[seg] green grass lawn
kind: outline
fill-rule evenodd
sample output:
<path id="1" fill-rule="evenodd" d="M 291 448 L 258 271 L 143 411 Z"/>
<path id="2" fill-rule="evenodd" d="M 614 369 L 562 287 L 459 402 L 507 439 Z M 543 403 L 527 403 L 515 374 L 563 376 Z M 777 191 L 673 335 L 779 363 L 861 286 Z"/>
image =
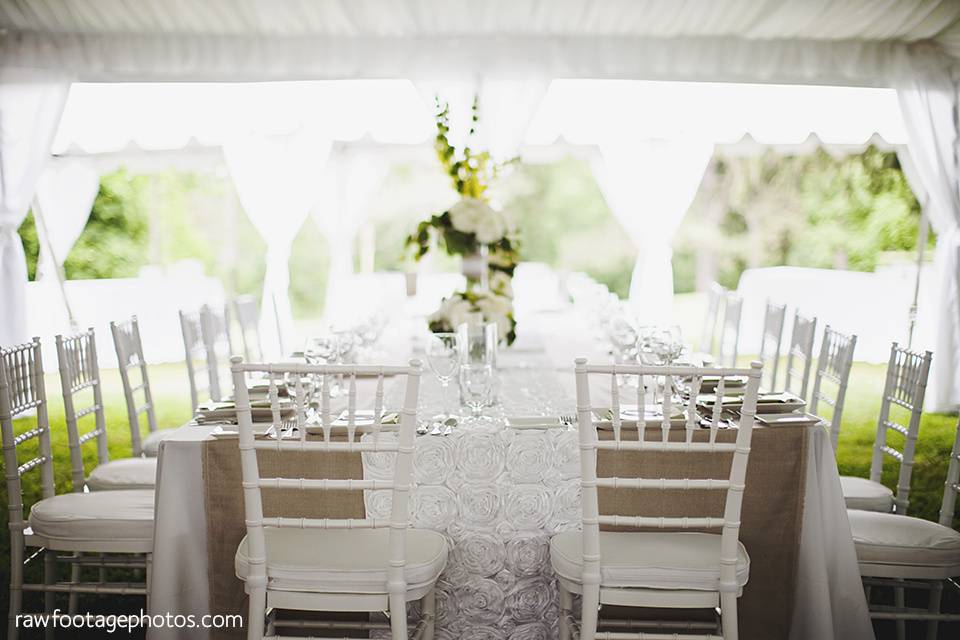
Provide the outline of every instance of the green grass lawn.
<path id="1" fill-rule="evenodd" d="M 856 363 L 853 368 L 846 404 L 838 454 L 838 464 L 841 474 L 866 476 L 868 472 L 885 366 Z M 942 414 L 926 414 L 923 418 L 913 477 L 911 499 L 911 514 L 935 521 L 940 505 L 948 455 L 955 435 L 956 417 Z M 162 427 L 182 424 L 190 418 L 189 396 L 184 365 L 160 365 L 150 367 L 151 384 L 157 409 L 158 424 Z M 113 457 L 130 456 L 130 437 L 118 372 L 111 369 L 103 371 L 105 412 L 109 432 L 110 452 Z M 57 375 L 48 375 L 47 382 L 58 494 L 71 490 L 66 430 Z M 7 526 L 7 512 L 4 508 L 0 514 L 0 581 L 3 585 L 0 606 L 5 611 L 9 571 L 9 536 Z M 25 479 L 26 502 L 30 504 L 41 497 L 37 472 L 30 472 Z M 891 488 L 895 483 L 894 468 L 889 464 L 883 480 Z M 90 446 L 86 460 L 88 472 L 94 465 L 95 450 Z M 28 429 L 32 420 L 27 419 L 16 422 L 17 431 Z M 6 505 L 6 486 L 0 489 Z"/>

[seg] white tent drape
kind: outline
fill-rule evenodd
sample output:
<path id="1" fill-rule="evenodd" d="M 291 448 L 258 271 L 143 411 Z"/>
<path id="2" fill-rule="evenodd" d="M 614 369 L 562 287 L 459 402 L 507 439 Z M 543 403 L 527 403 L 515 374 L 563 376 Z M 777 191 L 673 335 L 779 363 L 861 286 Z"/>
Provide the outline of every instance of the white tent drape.
<path id="1" fill-rule="evenodd" d="M 63 265 L 70 251 L 82 232 L 91 213 L 93 204 L 99 191 L 99 175 L 85 160 L 61 159 L 57 158 L 50 161 L 41 175 L 36 188 L 36 199 L 48 242 L 41 243 L 38 264 L 38 280 L 54 278 L 58 269 Z"/>
<path id="2" fill-rule="evenodd" d="M 937 234 L 934 262 L 939 283 L 938 298 L 941 302 L 937 315 L 937 333 L 930 381 L 927 388 L 926 405 L 928 410 L 946 411 L 956 409 L 960 402 L 960 296 L 957 289 L 958 255 L 960 248 L 960 169 L 957 162 L 958 131 L 956 113 L 958 107 L 957 90 L 945 69 L 926 67 L 915 71 L 912 81 L 898 88 L 898 96 L 908 135 L 908 147 L 912 170 L 906 174 L 912 185 L 919 181 L 914 191 L 926 194 L 926 205 L 931 225 Z"/>
<path id="3" fill-rule="evenodd" d="M 665 324 L 671 322 L 673 290 L 672 257 L 672 240 L 695 195 L 713 151 L 713 144 L 706 141 L 682 140 L 637 140 L 625 135 L 616 139 L 601 141 L 600 146 L 603 163 L 594 167 L 598 183 L 610 209 L 634 243 L 638 253 L 631 280 L 629 299 L 644 324 Z"/>
<path id="4" fill-rule="evenodd" d="M 343 151 L 330 159 L 322 178 L 321 198 L 311 213 L 318 226 L 327 239 L 330 252 L 330 268 L 327 284 L 325 309 L 329 311 L 338 307 L 349 308 L 349 277 L 354 271 L 354 243 L 358 232 L 369 212 L 369 208 L 380 187 L 389 167 L 383 159 L 360 153 Z"/>
<path id="5" fill-rule="evenodd" d="M 224 155 L 241 204 L 267 246 L 266 263 L 261 309 L 260 329 L 265 352 L 269 358 L 279 355 L 293 345 L 281 343 L 292 336 L 292 316 L 289 299 L 289 260 L 294 240 L 317 199 L 321 174 L 327 161 L 331 143 L 328 137 L 316 131 L 299 130 L 291 134 L 252 134 L 224 144 Z"/>
<path id="6" fill-rule="evenodd" d="M 49 159 L 51 146 L 69 88 L 69 83 L 53 79 L 40 79 L 36 77 L 16 76 L 9 72 L 0 76 L 0 289 L 3 303 L 0 307 L 0 346 L 23 342 L 29 337 L 26 325 L 26 294 L 27 270 L 24 252 L 18 229 L 28 212 L 44 163 Z"/>

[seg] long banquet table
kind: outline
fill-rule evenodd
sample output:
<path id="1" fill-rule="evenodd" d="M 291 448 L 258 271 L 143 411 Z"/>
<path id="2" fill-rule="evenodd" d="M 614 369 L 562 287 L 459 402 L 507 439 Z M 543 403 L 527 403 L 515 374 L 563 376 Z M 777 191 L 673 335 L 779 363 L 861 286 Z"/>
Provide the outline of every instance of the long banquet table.
<path id="1" fill-rule="evenodd" d="M 444 532 L 452 547 L 447 568 L 438 584 L 438 638 L 506 638 L 521 640 L 558 637 L 559 599 L 547 549 L 551 534 L 580 526 L 577 434 L 571 427 L 507 428 L 499 421 L 490 427 L 457 428 L 450 436 L 419 436 L 414 450 L 415 486 L 412 498 L 413 525 Z M 801 640 L 873 638 L 830 440 L 820 427 L 755 428 L 742 515 L 741 539 L 751 558 L 750 577 L 739 603 L 742 637 Z M 212 436 L 215 427 L 190 424 L 165 441 L 160 452 L 151 612 L 157 614 L 247 613 L 242 584 L 233 574 L 233 557 L 244 530 L 237 439 Z M 503 351 L 500 358 L 502 415 L 573 415 L 572 352 L 589 354 L 590 346 L 564 333 L 558 318 L 540 344 Z M 288 493 L 265 495 L 265 508 L 299 515 L 384 516 L 389 513 L 389 492 L 365 492 L 304 500 Z M 664 516 L 686 505 L 711 506 L 705 492 L 686 492 L 681 500 L 652 492 L 608 493 L 601 497 L 601 510 L 616 505 L 617 512 Z M 386 478 L 392 471 L 384 454 L 345 454 L 321 470 L 328 477 Z M 242 637 L 241 630 L 153 629 L 150 638 Z M 598 463 L 628 477 L 630 465 L 641 464 L 667 472 L 673 462 L 662 454 L 654 457 Z M 438 385 L 428 373 L 422 383 L 421 410 L 430 416 L 441 405 Z M 284 459 L 303 478 L 317 473 L 317 459 Z M 276 465 L 272 452 L 261 452 L 261 466 Z M 593 405 L 603 404 L 604 388 L 596 387 Z M 396 401 L 400 390 L 387 389 Z"/>

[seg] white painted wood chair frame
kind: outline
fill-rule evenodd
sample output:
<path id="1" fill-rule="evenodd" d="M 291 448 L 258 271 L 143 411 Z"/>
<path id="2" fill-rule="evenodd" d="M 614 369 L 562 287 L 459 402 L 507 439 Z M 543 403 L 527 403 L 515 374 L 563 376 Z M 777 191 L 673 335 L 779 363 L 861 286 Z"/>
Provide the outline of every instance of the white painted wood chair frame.
<path id="1" fill-rule="evenodd" d="M 810 399 L 810 413 L 825 418 L 820 410 L 820 402 L 832 408 L 832 414 L 829 420 L 825 420 L 829 426 L 831 441 L 834 451 L 836 451 L 842 424 L 842 416 L 857 339 L 856 335 L 846 335 L 832 329 L 828 324 L 825 327 Z M 823 381 L 827 381 L 836 387 L 835 394 L 831 396 Z"/>
<path id="2" fill-rule="evenodd" d="M 233 300 L 233 311 L 238 323 L 243 347 L 244 359 L 248 362 L 257 362 L 263 360 L 263 351 L 259 331 L 259 308 L 256 298 L 252 296 L 239 296 Z"/>
<path id="3" fill-rule="evenodd" d="M 799 310 L 795 310 L 785 370 L 784 390 L 793 393 L 806 400 L 808 396 L 808 386 L 813 360 L 813 354 L 816 332 L 817 318 L 808 318 L 800 314 Z M 800 365 L 796 364 L 799 359 Z"/>
<path id="4" fill-rule="evenodd" d="M 786 305 L 779 305 L 772 303 L 768 300 L 765 307 L 764 322 L 761 337 L 761 342 L 759 358 L 763 365 L 766 382 L 762 382 L 760 387 L 768 391 L 777 391 L 778 375 L 786 313 Z"/>
<path id="5" fill-rule="evenodd" d="M 91 440 L 95 440 L 98 466 L 109 462 L 108 441 L 102 397 L 102 388 L 97 357 L 94 330 L 90 328 L 86 331 L 69 337 L 55 336 L 59 367 L 59 373 L 67 427 L 73 489 L 82 493 L 86 482 L 82 446 Z M 77 409 L 75 403 L 78 397 L 88 389 L 92 389 L 93 405 Z M 82 419 L 91 414 L 94 418 L 94 429 L 80 434 Z"/>
<path id="6" fill-rule="evenodd" d="M 143 456 L 143 439 L 141 433 L 141 415 L 145 415 L 149 433 L 157 432 L 157 422 L 146 362 L 144 356 L 137 317 L 133 316 L 126 321 L 109 323 L 117 357 L 131 434 L 133 457 Z M 131 377 L 131 371 L 139 371 L 139 383 L 135 384 Z M 141 403 L 137 398 L 138 392 L 143 398 Z"/>
<path id="7" fill-rule="evenodd" d="M 231 315 L 228 306 L 216 307 L 209 305 L 203 305 L 200 309 L 199 313 L 201 325 L 201 336 L 206 354 L 206 365 L 210 381 L 211 397 L 216 402 L 223 398 L 229 376 L 229 359 L 234 353 L 233 342 L 231 332 Z M 222 384 L 220 376 L 225 377 Z M 221 371 L 221 363 L 225 365 Z"/>
<path id="8" fill-rule="evenodd" d="M 934 576 L 929 567 L 904 565 L 879 565 L 871 563 L 861 563 L 860 568 L 867 594 L 871 618 L 878 620 L 897 620 L 897 631 L 899 639 L 905 637 L 904 621 L 911 620 L 927 621 L 927 640 L 937 640 L 940 622 L 960 622 L 960 613 L 941 613 L 942 590 L 946 584 L 960 595 L 960 576 Z M 958 421 L 955 438 L 950 456 L 939 517 L 939 524 L 952 529 L 960 487 L 960 421 Z M 930 590 L 927 609 L 905 607 L 903 591 L 907 588 Z M 870 592 L 873 587 L 892 587 L 895 592 L 895 605 L 877 605 L 870 602 Z"/>
<path id="9" fill-rule="evenodd" d="M 908 514 L 910 485 L 926 387 L 933 353 L 927 351 L 923 355 L 900 348 L 895 341 L 891 348 L 873 452 L 870 474 L 870 481 L 881 483 L 884 459 L 889 455 L 899 466 L 898 479 L 894 497 L 894 511 L 902 515 Z M 890 419 L 890 410 L 892 405 L 900 406 L 910 412 L 908 424 L 904 426 Z M 892 430 L 905 436 L 902 451 L 890 445 L 887 440 L 887 433 Z"/>
<path id="10" fill-rule="evenodd" d="M 599 605 L 606 604 L 641 607 L 702 608 L 719 608 L 723 639 L 734 640 L 738 637 L 737 599 L 741 591 L 737 581 L 740 516 L 762 364 L 756 361 L 747 369 L 632 365 L 589 365 L 583 358 L 575 360 L 580 452 L 583 529 L 583 574 L 579 584 L 561 578 L 561 639 L 571 638 L 571 593 L 582 593 L 583 599 L 580 639 L 587 640 L 598 638 L 675 638 L 674 633 L 648 634 L 617 632 L 597 633 Z M 718 591 L 703 591 L 604 587 L 601 576 L 600 529 L 601 525 L 645 529 L 721 529 L 720 554 L 716 561 L 720 578 Z M 597 450 L 620 451 L 655 451 L 733 455 L 728 477 L 712 479 L 618 478 L 597 476 Z M 656 517 L 605 515 L 599 514 L 598 487 L 675 490 L 717 490 L 726 492 L 723 517 Z M 669 389 L 674 379 L 690 379 L 690 401 L 684 409 L 686 418 L 681 440 L 671 439 L 672 394 L 664 393 L 659 439 L 646 439 L 646 420 L 637 420 L 638 440 L 623 440 L 618 376 L 639 377 L 637 407 L 644 407 L 644 377 L 663 377 Z M 704 376 L 720 376 L 717 394 L 722 396 L 726 378 L 745 375 L 748 379 L 736 442 L 716 442 L 721 420 L 721 408 L 719 402 L 709 417 L 709 439 L 705 442 L 694 441 L 694 433 L 700 429 L 701 419 L 696 407 L 696 401 Z M 609 376 L 611 381 L 613 440 L 599 440 L 594 421 L 595 410 L 590 399 L 590 375 Z M 710 633 L 681 636 L 686 639 L 710 640 L 722 637 Z"/>
<path id="11" fill-rule="evenodd" d="M 203 340 L 201 317 L 199 311 L 191 312 L 179 310 L 179 318 L 189 385 L 192 413 L 196 412 L 199 404 L 209 399 L 214 400 L 214 389 L 219 386 L 218 376 L 216 371 L 211 375 L 208 359 L 209 355 Z M 220 389 L 217 388 L 217 397 Z"/>
<path id="12" fill-rule="evenodd" d="M 723 286 L 716 282 L 712 282 L 707 292 L 707 309 L 706 313 L 700 341 L 699 350 L 704 353 L 714 354 L 717 325 L 718 320 L 722 303 L 727 291 Z"/>
<path id="13" fill-rule="evenodd" d="M 273 613 L 278 609 L 329 611 L 388 611 L 391 623 L 364 623 L 364 629 L 390 628 L 393 640 L 408 639 L 407 601 L 423 600 L 423 617 L 414 631 L 413 638 L 429 640 L 433 637 L 436 604 L 433 584 L 410 591 L 405 581 L 406 551 L 406 531 L 410 526 L 408 505 L 412 483 L 412 464 L 421 368 L 420 361 L 411 360 L 409 367 L 381 366 L 274 364 L 244 364 L 241 357 L 232 357 L 231 364 L 237 411 L 250 571 L 244 584 L 249 597 L 248 639 L 285 637 L 276 634 L 276 627 L 301 627 L 300 622 L 275 619 Z M 267 527 L 313 529 L 364 529 L 389 528 L 389 564 L 383 594 L 320 593 L 270 590 L 265 569 L 268 563 L 265 531 Z M 300 452 L 391 452 L 396 454 L 394 480 L 271 478 L 261 477 L 256 454 L 257 450 Z M 393 491 L 391 513 L 389 520 L 367 518 L 359 519 L 264 517 L 261 494 L 263 488 L 358 491 L 371 490 L 389 490 Z M 278 400 L 277 380 L 290 373 L 298 375 L 294 395 L 294 420 L 299 432 L 299 439 L 259 439 L 254 435 L 249 396 L 245 381 L 248 374 L 266 374 L 274 425 L 278 432 L 283 426 Z M 389 376 L 406 376 L 404 398 L 396 438 L 381 438 L 384 403 L 384 379 Z M 377 380 L 370 439 L 361 440 L 356 424 L 357 376 L 375 376 Z M 343 377 L 348 388 L 346 441 L 331 441 L 333 431 L 329 377 Z M 305 387 L 301 382 L 306 375 L 318 382 L 321 390 L 320 420 L 323 440 L 307 440 Z M 267 636 L 262 635 L 265 620 Z"/>
<path id="14" fill-rule="evenodd" d="M 723 367 L 735 367 L 737 361 L 743 299 L 734 292 L 727 292 L 724 296 L 724 311 L 723 318 L 717 351 L 717 360 L 719 365 Z"/>
<path id="15" fill-rule="evenodd" d="M 107 543 L 51 541 L 33 533 L 25 516 L 21 478 L 33 470 L 40 472 L 42 499 L 54 498 L 55 490 L 47 400 L 45 392 L 40 339 L 35 337 L 31 343 L 0 349 L 0 422 L 8 503 L 11 557 L 8 629 L 6 637 L 15 640 L 20 633 L 15 619 L 21 612 L 24 591 L 44 593 L 44 612 L 53 612 L 57 592 L 71 594 L 71 609 L 78 594 L 148 595 L 152 540 L 147 543 L 119 541 Z M 117 554 L 110 557 L 84 559 L 84 564 L 101 567 L 105 566 L 146 569 L 145 583 L 88 583 L 56 581 L 56 567 L 58 562 L 77 566 L 79 553 Z M 24 583 L 24 566 L 43 556 L 43 583 Z M 38 445 L 38 455 L 25 462 L 20 461 L 18 448 L 35 439 Z M 37 425 L 15 436 L 13 420 L 34 415 Z M 37 550 L 26 556 L 27 549 Z M 61 557 L 57 552 L 70 554 Z"/>

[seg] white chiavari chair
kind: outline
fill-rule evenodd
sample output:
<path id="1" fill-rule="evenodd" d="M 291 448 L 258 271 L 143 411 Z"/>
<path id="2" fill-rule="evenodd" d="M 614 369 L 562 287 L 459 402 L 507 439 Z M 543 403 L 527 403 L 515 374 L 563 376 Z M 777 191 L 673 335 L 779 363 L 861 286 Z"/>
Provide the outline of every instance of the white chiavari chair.
<path id="1" fill-rule="evenodd" d="M 776 391 L 780 357 L 781 353 L 782 339 L 786 313 L 786 305 L 773 304 L 768 299 L 766 303 L 759 358 L 763 364 L 766 381 L 760 387 L 768 391 Z"/>
<path id="2" fill-rule="evenodd" d="M 234 315 L 238 321 L 243 347 L 244 357 L 247 362 L 257 362 L 263 360 L 263 352 L 259 332 L 259 310 L 256 298 L 252 296 L 240 296 L 233 300 Z"/>
<path id="3" fill-rule="evenodd" d="M 872 618 L 876 620 L 896 620 L 899 638 L 905 637 L 904 620 L 927 620 L 927 640 L 935 640 L 938 636 L 938 623 L 942 621 L 960 622 L 960 614 L 946 614 L 941 612 L 942 591 L 945 584 L 960 594 L 960 534 L 953 527 L 957 499 L 960 492 L 960 422 L 950 456 L 942 504 L 938 523 L 903 515 L 872 511 L 850 510 L 848 514 Z M 927 609 L 906 608 L 903 591 L 907 588 L 930 590 Z M 872 603 L 870 596 L 872 587 L 893 587 L 896 601 L 893 606 Z"/>
<path id="4" fill-rule="evenodd" d="M 154 492 L 149 490 L 107 491 L 55 495 L 50 433 L 39 338 L 34 338 L 34 342 L 0 350 L 0 416 L 9 516 L 11 570 L 8 629 L 7 638 L 16 639 L 19 633 L 18 617 L 22 611 L 24 592 L 44 593 L 44 612 L 53 612 L 56 593 L 71 594 L 71 600 L 81 594 L 122 595 L 149 595 L 148 590 L 153 531 Z M 69 581 L 58 581 L 58 563 L 81 566 L 139 569 L 146 571 L 146 582 L 140 583 L 79 582 L 79 574 Z M 30 506 L 29 518 L 24 518 L 24 501 L 21 478 L 31 471 L 39 471 L 42 499 Z M 25 582 L 24 567 L 41 556 L 43 560 L 43 579 L 41 583 Z M 15 433 L 14 419 L 35 417 L 35 427 Z M 20 460 L 22 455 L 33 456 L 25 461 Z M 107 554 L 102 557 L 79 554 Z"/>
<path id="5" fill-rule="evenodd" d="M 893 343 L 889 360 L 874 444 L 869 479 L 841 475 L 841 483 L 847 508 L 872 511 L 891 512 L 903 515 L 908 513 L 910 485 L 926 385 L 933 353 L 927 351 L 924 355 L 899 348 L 898 343 Z M 900 468 L 895 493 L 881 483 L 885 457 L 891 457 Z M 903 425 L 891 414 L 893 406 L 908 414 L 907 424 Z M 903 446 L 899 449 L 887 439 L 891 430 L 903 437 Z"/>
<path id="6" fill-rule="evenodd" d="M 159 448 L 160 442 L 174 432 L 174 428 L 158 429 L 155 410 L 137 317 L 133 316 L 127 320 L 119 322 L 111 322 L 110 326 L 118 362 L 131 434 L 133 454 L 136 458 L 143 455 L 156 458 Z M 145 439 L 141 433 L 141 416 L 146 416 L 146 425 L 149 431 Z"/>
<path id="7" fill-rule="evenodd" d="M 282 638 L 277 628 L 336 629 L 336 621 L 292 621 L 275 616 L 277 610 L 320 611 L 384 611 L 389 613 L 390 623 L 364 622 L 352 628 L 369 629 L 390 628 L 393 640 L 408 639 L 407 602 L 422 600 L 423 615 L 413 637 L 428 640 L 433 637 L 436 601 L 433 587 L 446 564 L 447 546 L 442 534 L 410 528 L 408 504 L 412 480 L 412 463 L 421 363 L 412 360 L 409 367 L 286 364 L 282 365 L 244 364 L 241 357 L 233 357 L 232 370 L 240 437 L 240 448 L 247 534 L 237 550 L 236 569 L 249 597 L 248 639 Z M 309 452 L 321 456 L 337 452 L 387 452 L 395 454 L 395 474 L 392 481 L 352 479 L 313 479 L 261 476 L 256 452 Z M 265 489 L 307 491 L 392 491 L 390 519 L 307 518 L 284 515 L 264 517 L 261 491 Z M 278 434 L 268 439 L 254 434 L 246 374 L 267 374 L 274 428 Z M 399 426 L 394 433 L 386 433 L 382 426 L 384 376 L 405 376 L 405 392 Z M 375 376 L 377 381 L 372 425 L 362 430 L 357 425 L 357 376 Z M 334 427 L 330 406 L 330 378 L 342 376 L 348 389 L 346 426 Z M 316 420 L 323 437 L 307 437 L 307 386 L 319 384 L 322 397 Z M 277 380 L 288 380 L 292 374 L 295 379 L 293 392 L 294 412 L 285 425 L 280 407 Z M 334 429 L 343 437 L 335 439 Z"/>
<path id="8" fill-rule="evenodd" d="M 102 394 L 102 384 L 97 356 L 94 330 L 90 328 L 85 332 L 66 337 L 58 334 L 56 341 L 62 395 L 64 404 L 70 454 L 72 480 L 74 491 L 83 492 L 85 487 L 91 491 L 121 489 L 151 489 L 155 486 L 157 463 L 156 458 L 144 458 L 140 457 L 110 460 Z M 87 477 L 83 457 L 83 445 L 91 441 L 96 447 L 96 465 Z M 93 422 L 91 430 L 81 433 L 84 424 L 89 424 L 91 417 Z M 87 403 L 78 408 L 78 403 Z"/>
<path id="9" fill-rule="evenodd" d="M 723 320 L 717 348 L 717 361 L 720 366 L 731 367 L 735 366 L 738 353 L 742 306 L 742 298 L 734 292 L 727 291 L 724 296 L 724 309 Z"/>
<path id="10" fill-rule="evenodd" d="M 212 399 L 218 400 L 225 396 L 230 378 L 229 359 L 234 353 L 233 341 L 231 331 L 231 317 L 228 305 L 220 306 L 203 305 L 200 310 L 201 335 L 206 353 L 207 368 L 209 373 Z"/>
<path id="11" fill-rule="evenodd" d="M 857 339 L 857 335 L 846 335 L 825 325 L 810 401 L 810 412 L 821 417 L 828 426 L 833 447 L 836 452 L 842 422 L 842 416 L 852 363 Z M 831 407 L 832 413 L 828 421 L 821 412 L 820 403 Z"/>
<path id="12" fill-rule="evenodd" d="M 795 310 L 785 370 L 784 390 L 793 393 L 806 401 L 809 380 L 813 359 L 813 352 L 816 332 L 817 318 L 808 318 L 800 314 L 799 310 Z"/>
<path id="13" fill-rule="evenodd" d="M 551 539 L 551 562 L 559 578 L 561 597 L 561 638 L 568 640 L 572 633 L 572 594 L 579 593 L 583 599 L 579 638 L 674 638 L 673 633 L 653 634 L 598 632 L 598 611 L 601 604 L 637 607 L 719 609 L 720 624 L 681 623 L 683 629 L 700 631 L 682 638 L 737 640 L 738 635 L 737 600 L 749 575 L 749 556 L 739 540 L 739 525 L 749 451 L 762 367 L 757 361 L 748 369 L 629 365 L 588 365 L 585 359 L 576 360 L 577 405 L 581 453 L 582 531 L 561 532 Z M 673 379 L 690 379 L 690 397 L 696 399 L 705 376 L 719 376 L 717 394 L 722 396 L 726 378 L 746 375 L 748 381 L 735 442 L 717 441 L 721 419 L 721 402 L 708 418 L 700 418 L 695 400 L 686 404 L 684 427 L 671 429 L 672 395 L 664 392 L 662 424 L 648 430 L 645 419 L 636 420 L 637 440 L 624 439 L 617 376 L 639 376 L 639 390 L 644 389 L 644 379 L 665 378 L 664 388 L 671 389 Z M 725 492 L 725 504 L 722 517 L 699 514 L 682 517 L 650 517 L 599 514 L 598 488 L 677 491 L 692 490 L 716 490 Z M 702 478 L 702 473 L 678 478 L 637 478 L 597 477 L 597 457 L 600 450 L 617 453 L 625 451 L 691 453 L 690 469 L 704 455 L 732 456 L 729 473 L 721 478 Z M 590 396 L 590 375 L 610 376 L 612 399 L 612 439 L 599 439 Z M 601 531 L 600 526 L 634 528 L 642 531 Z M 637 407 L 644 407 L 644 391 L 638 391 Z M 648 529 L 697 530 L 665 533 Z M 704 533 L 703 529 L 721 529 L 721 533 Z M 709 422 L 709 433 L 701 429 L 702 422 Z M 722 636 L 715 635 L 719 625 Z"/>
<path id="14" fill-rule="evenodd" d="M 720 311 L 721 304 L 727 291 L 723 286 L 716 282 L 712 282 L 707 292 L 707 308 L 703 328 L 701 334 L 699 349 L 702 353 L 713 354 L 715 346 L 717 323 Z"/>
<path id="15" fill-rule="evenodd" d="M 219 385 L 218 372 L 215 366 L 212 374 L 209 367 L 208 352 L 204 343 L 201 316 L 199 312 L 187 312 L 180 309 L 179 316 L 189 386 L 192 412 L 196 412 L 199 404 L 208 400 L 219 400 L 214 395 L 214 387 Z"/>

